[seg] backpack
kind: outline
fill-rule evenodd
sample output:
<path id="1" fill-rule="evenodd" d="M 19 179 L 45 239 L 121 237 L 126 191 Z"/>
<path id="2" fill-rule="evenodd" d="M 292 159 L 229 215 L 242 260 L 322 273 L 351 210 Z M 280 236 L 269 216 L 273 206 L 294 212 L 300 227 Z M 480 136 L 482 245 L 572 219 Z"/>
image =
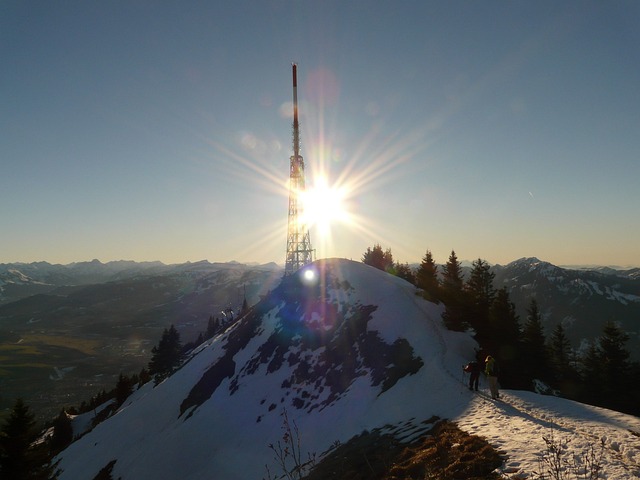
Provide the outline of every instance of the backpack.
<path id="1" fill-rule="evenodd" d="M 479 366 L 477 362 L 471 362 L 469 363 L 463 367 L 463 370 L 468 373 L 474 372 L 479 370 Z"/>
<path id="2" fill-rule="evenodd" d="M 492 376 L 498 376 L 499 370 L 498 364 L 494 358 L 492 358 L 490 362 L 491 363 L 488 363 L 486 367 L 486 371 L 487 375 Z"/>

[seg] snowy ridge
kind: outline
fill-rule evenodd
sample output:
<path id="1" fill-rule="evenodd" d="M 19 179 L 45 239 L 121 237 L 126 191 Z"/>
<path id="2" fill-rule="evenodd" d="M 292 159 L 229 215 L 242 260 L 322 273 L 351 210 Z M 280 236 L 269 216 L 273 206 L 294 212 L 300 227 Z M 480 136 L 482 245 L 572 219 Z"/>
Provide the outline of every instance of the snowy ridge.
<path id="1" fill-rule="evenodd" d="M 59 456 L 60 480 L 91 480 L 104 467 L 113 462 L 112 477 L 124 480 L 171 479 L 192 480 L 210 478 L 226 480 L 263 478 L 266 464 L 274 470 L 273 452 L 266 446 L 281 439 L 283 410 L 299 427 L 302 452 L 325 453 L 335 441 L 344 442 L 366 430 L 386 428 L 405 436 L 420 434 L 422 422 L 434 416 L 454 420 L 465 430 L 485 437 L 505 455 L 504 476 L 525 478 L 538 468 L 538 454 L 544 450 L 543 434 L 572 435 L 571 449 L 579 449 L 603 437 L 605 444 L 604 471 L 607 478 L 630 479 L 640 475 L 639 418 L 527 392 L 505 392 L 505 402 L 494 402 L 468 391 L 462 383 L 461 366 L 473 356 L 474 341 L 466 334 L 447 331 L 441 325 L 442 308 L 419 298 L 410 284 L 363 264 L 344 260 L 329 260 L 314 263 L 314 281 L 290 276 L 225 332 L 197 348 L 181 369 L 155 388 L 149 383 L 133 394 L 117 413 L 71 445 Z"/>

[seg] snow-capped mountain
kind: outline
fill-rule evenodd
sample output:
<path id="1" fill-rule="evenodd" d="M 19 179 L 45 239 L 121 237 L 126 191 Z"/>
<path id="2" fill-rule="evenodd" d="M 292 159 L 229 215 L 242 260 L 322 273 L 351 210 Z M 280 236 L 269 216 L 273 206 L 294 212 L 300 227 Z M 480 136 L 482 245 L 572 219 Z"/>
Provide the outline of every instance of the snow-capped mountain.
<path id="1" fill-rule="evenodd" d="M 159 262 L 139 262 L 121 261 L 103 263 L 97 260 L 87 262 L 79 262 L 66 265 L 52 264 L 45 262 L 23 263 L 0 264 L 0 304 L 8 303 L 39 293 L 48 293 L 61 286 L 96 284 L 134 276 L 144 273 L 150 274 L 161 271 L 167 267 Z"/>
<path id="2" fill-rule="evenodd" d="M 257 265 L 246 266 L 237 262 L 221 263 L 211 263 L 207 261 L 189 262 L 183 264 L 167 265 L 160 262 L 149 262 L 115 261 L 103 263 L 96 259 L 88 262 L 79 262 L 63 265 L 44 262 L 0 264 L 0 305 L 28 297 L 35 294 L 52 292 L 59 287 L 80 286 L 119 281 L 144 276 L 170 275 L 175 273 L 196 272 L 213 272 L 223 269 L 233 268 L 272 271 L 278 271 L 279 267 L 275 264 Z"/>
<path id="3" fill-rule="evenodd" d="M 527 392 L 503 392 L 504 401 L 495 402 L 464 388 L 461 367 L 474 355 L 475 342 L 466 334 L 444 330 L 441 320 L 442 307 L 424 301 L 409 283 L 363 264 L 336 259 L 317 262 L 311 267 L 285 279 L 246 314 L 223 333 L 197 348 L 179 371 L 155 387 L 149 382 L 133 394 L 115 414 L 73 443 L 58 456 L 61 480 L 89 480 L 108 467 L 113 478 L 142 480 L 163 479 L 197 480 L 208 478 L 225 480 L 265 478 L 265 465 L 277 470 L 274 451 L 267 446 L 282 440 L 283 413 L 296 427 L 301 454 L 326 452 L 336 441 L 343 443 L 366 430 L 385 429 L 419 435 L 435 416 L 456 421 L 463 430 L 486 437 L 506 458 L 501 472 L 512 478 L 526 478 L 539 468 L 539 453 L 545 450 L 543 435 L 572 438 L 566 449 L 577 453 L 589 445 L 603 441 L 602 473 L 608 478 L 629 479 L 640 475 L 640 418 Z"/>
<path id="4" fill-rule="evenodd" d="M 640 358 L 640 330 L 638 322 L 640 318 L 640 279 L 634 277 L 631 271 L 624 274 L 614 274 L 588 270 L 575 270 L 559 267 L 535 258 L 524 258 L 502 266 L 493 266 L 492 271 L 496 273 L 494 283 L 497 288 L 507 287 L 522 322 L 526 319 L 526 312 L 532 297 L 538 301 L 547 335 L 551 333 L 556 324 L 562 323 L 575 348 L 601 335 L 604 324 L 608 321 L 616 321 L 631 336 L 627 347 L 635 359 Z"/>

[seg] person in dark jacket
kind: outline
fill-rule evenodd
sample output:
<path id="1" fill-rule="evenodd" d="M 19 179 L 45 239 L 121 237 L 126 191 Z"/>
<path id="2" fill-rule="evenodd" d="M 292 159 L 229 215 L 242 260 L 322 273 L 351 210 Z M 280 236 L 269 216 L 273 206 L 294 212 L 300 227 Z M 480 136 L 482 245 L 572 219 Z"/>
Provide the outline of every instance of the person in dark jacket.
<path id="1" fill-rule="evenodd" d="M 480 365 L 477 361 L 473 361 L 469 363 L 464 367 L 465 372 L 470 373 L 469 388 L 471 390 L 478 391 L 478 386 L 481 368 L 480 369 Z"/>

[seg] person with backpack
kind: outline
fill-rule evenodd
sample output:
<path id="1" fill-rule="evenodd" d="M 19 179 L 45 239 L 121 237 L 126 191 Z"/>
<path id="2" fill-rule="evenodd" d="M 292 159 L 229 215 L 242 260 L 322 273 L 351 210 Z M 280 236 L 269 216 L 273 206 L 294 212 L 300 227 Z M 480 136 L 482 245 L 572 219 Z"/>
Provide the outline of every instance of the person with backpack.
<path id="1" fill-rule="evenodd" d="M 485 362 L 485 372 L 489 386 L 492 400 L 499 398 L 498 383 L 498 367 L 496 361 L 491 355 L 487 355 Z"/>
<path id="2" fill-rule="evenodd" d="M 469 386 L 469 390 L 473 390 L 478 391 L 478 386 L 481 368 L 480 369 L 480 365 L 477 361 L 473 361 L 464 366 L 464 372 L 470 373 Z"/>

